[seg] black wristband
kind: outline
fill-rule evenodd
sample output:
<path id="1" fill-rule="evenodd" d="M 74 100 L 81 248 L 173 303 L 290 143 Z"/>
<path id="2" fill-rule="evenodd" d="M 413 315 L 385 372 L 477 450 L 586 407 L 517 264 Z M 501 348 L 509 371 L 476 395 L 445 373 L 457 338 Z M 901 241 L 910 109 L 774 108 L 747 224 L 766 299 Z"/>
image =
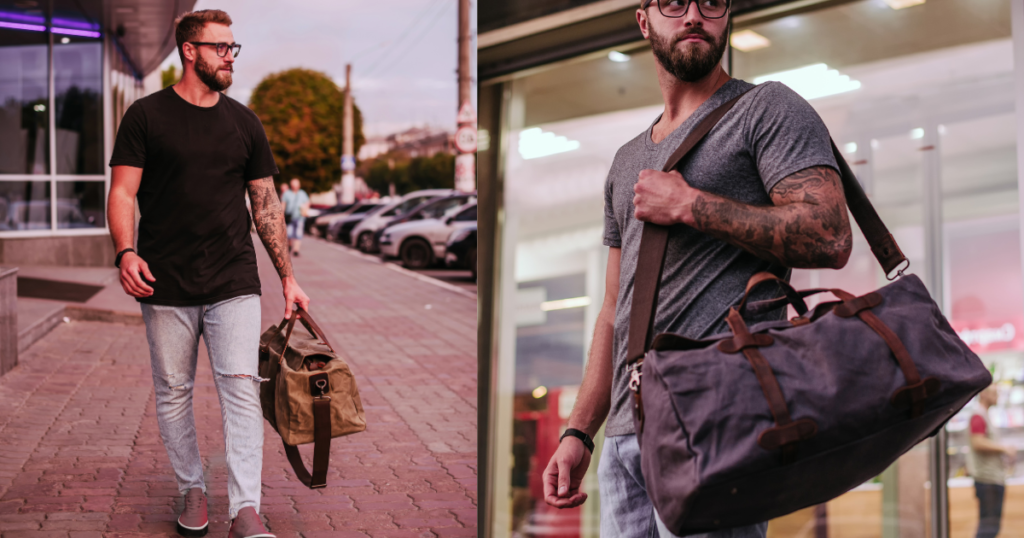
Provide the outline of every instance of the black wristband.
<path id="1" fill-rule="evenodd" d="M 567 428 L 558 441 L 560 442 L 567 436 L 575 437 L 581 440 L 584 445 L 590 452 L 592 454 L 595 448 L 594 442 L 589 435 L 582 431 L 572 428 Z"/>
<path id="2" fill-rule="evenodd" d="M 115 267 L 120 267 L 120 264 L 123 257 L 127 252 L 135 252 L 134 248 L 127 248 L 117 253 L 115 260 Z"/>

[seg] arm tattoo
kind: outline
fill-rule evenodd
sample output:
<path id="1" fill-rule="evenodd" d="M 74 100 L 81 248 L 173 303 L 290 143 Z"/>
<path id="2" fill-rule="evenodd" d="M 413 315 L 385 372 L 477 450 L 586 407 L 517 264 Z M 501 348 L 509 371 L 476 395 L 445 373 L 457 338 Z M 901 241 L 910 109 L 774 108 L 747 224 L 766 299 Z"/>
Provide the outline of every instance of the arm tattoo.
<path id="1" fill-rule="evenodd" d="M 852 238 L 843 191 L 836 171 L 829 167 L 818 166 L 805 169 L 786 177 L 775 185 L 770 194 L 775 206 L 752 206 L 707 193 L 699 193 L 694 202 L 692 208 L 696 228 L 719 239 L 744 249 L 763 259 L 788 267 L 803 268 L 839 268 L 846 264 L 852 245 Z"/>
<path id="2" fill-rule="evenodd" d="M 280 277 L 284 278 L 293 274 L 292 270 L 283 210 L 274 185 L 272 178 L 269 177 L 248 182 L 248 189 L 251 201 L 253 220 L 257 231 Z"/>

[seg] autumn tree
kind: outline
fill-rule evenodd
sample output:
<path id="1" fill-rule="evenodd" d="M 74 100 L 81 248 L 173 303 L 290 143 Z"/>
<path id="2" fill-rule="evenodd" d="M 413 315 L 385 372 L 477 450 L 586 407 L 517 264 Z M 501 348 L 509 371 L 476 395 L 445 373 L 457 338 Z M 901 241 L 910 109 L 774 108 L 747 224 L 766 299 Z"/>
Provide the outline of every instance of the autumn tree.
<path id="1" fill-rule="evenodd" d="M 405 194 L 416 190 L 438 188 L 454 188 L 454 156 L 447 153 L 438 153 L 429 157 L 416 157 L 411 159 L 400 154 L 388 153 L 378 157 L 368 167 L 365 178 L 368 187 L 382 194 L 388 194 L 391 183 L 395 185 L 396 194 Z"/>
<path id="2" fill-rule="evenodd" d="M 297 68 L 269 75 L 258 84 L 251 96 L 249 106 L 258 116 L 263 124 L 280 173 L 275 179 L 278 183 L 295 177 L 300 179 L 303 188 L 309 192 L 329 191 L 341 178 L 340 159 L 344 104 L 344 93 L 327 74 L 306 69 Z M 354 147 L 356 155 L 365 140 L 362 131 L 362 118 L 359 109 L 354 106 Z"/>

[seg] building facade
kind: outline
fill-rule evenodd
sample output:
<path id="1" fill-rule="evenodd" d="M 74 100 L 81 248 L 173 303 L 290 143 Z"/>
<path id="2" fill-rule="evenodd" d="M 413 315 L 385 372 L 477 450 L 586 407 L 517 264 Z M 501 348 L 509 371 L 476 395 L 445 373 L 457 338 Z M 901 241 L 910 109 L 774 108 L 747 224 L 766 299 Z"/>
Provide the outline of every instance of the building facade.
<path id="1" fill-rule="evenodd" d="M 193 7 L 195 0 L 128 0 L 0 0 L 0 264 L 100 266 L 112 263 L 114 255 L 106 222 L 106 201 L 110 178 L 108 163 L 118 123 L 127 107 L 144 93 L 143 77 L 155 71 L 174 48 L 174 18 Z"/>
<path id="2" fill-rule="evenodd" d="M 489 143 L 479 153 L 480 233 L 493 239 L 493 251 L 481 241 L 480 316 L 481 527 L 491 536 L 598 536 L 597 450 L 584 484 L 590 500 L 575 510 L 552 510 L 541 500 L 541 472 L 557 446 L 581 381 L 593 328 L 603 297 L 607 248 L 602 245 L 603 187 L 615 150 L 649 126 L 663 108 L 652 53 L 636 27 L 636 0 L 513 1 L 480 5 L 480 130 Z M 1021 194 L 1024 88 L 1024 3 L 1010 0 L 849 0 L 733 1 L 731 46 L 723 62 L 732 76 L 755 83 L 778 79 L 799 93 L 818 111 L 877 209 L 957 332 L 993 372 L 1001 399 L 987 414 L 1002 443 L 1019 447 L 1018 460 L 1024 459 L 1024 278 L 1021 271 Z M 769 536 L 945 537 L 974 535 L 978 510 L 967 460 L 973 402 L 934 439 L 910 451 L 883 474 L 831 502 L 770 522 Z M 793 271 L 796 288 L 829 287 L 862 294 L 887 282 L 858 231 L 852 257 L 844 270 Z M 1001 537 L 1024 534 L 1024 464 L 1009 468 Z"/>

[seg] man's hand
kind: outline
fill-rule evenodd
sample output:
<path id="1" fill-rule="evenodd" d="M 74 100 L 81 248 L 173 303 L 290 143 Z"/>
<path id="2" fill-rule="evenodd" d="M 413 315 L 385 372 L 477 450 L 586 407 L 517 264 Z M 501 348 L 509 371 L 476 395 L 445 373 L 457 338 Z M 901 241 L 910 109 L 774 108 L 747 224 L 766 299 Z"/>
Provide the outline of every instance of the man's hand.
<path id="1" fill-rule="evenodd" d="M 687 222 L 687 216 L 692 216 L 690 209 L 699 191 L 689 185 L 678 171 L 664 172 L 650 169 L 646 169 L 640 172 L 637 183 L 634 187 L 635 195 L 633 201 L 635 208 L 635 218 L 641 221 L 665 226 L 674 224 Z"/>
<path id="2" fill-rule="evenodd" d="M 120 268 L 120 281 L 125 292 L 129 295 L 138 298 L 144 298 L 153 295 L 154 289 L 145 281 L 155 282 L 155 278 L 150 271 L 147 263 L 134 252 L 127 252 L 122 256 Z"/>
<path id="3" fill-rule="evenodd" d="M 298 303 L 300 307 L 308 311 L 310 299 L 302 290 L 295 280 L 294 276 L 289 276 L 282 279 L 283 291 L 286 309 L 284 319 L 289 319 L 292 312 L 292 305 Z"/>
<path id="4" fill-rule="evenodd" d="M 587 494 L 579 490 L 590 463 L 591 455 L 580 439 L 568 435 L 563 440 L 549 462 L 543 474 L 544 499 L 549 505 L 559 508 L 570 508 L 582 505 L 587 498 Z"/>

